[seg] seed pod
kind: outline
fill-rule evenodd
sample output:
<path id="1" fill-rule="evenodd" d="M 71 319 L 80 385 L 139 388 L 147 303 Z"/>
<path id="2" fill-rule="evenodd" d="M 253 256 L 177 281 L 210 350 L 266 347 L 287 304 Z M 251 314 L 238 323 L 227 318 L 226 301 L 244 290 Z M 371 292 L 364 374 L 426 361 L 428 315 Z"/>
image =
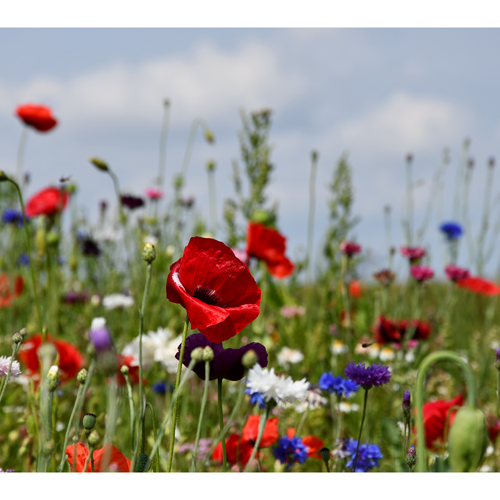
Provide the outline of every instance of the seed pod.
<path id="1" fill-rule="evenodd" d="M 454 472 L 474 472 L 477 468 L 483 457 L 486 449 L 487 441 L 487 433 L 484 413 L 481 410 L 465 407 L 458 410 L 449 434 L 449 461 Z"/>
<path id="2" fill-rule="evenodd" d="M 137 456 L 134 467 L 134 472 L 147 472 L 145 469 L 147 463 L 149 459 L 149 456 L 145 453 L 141 453 Z"/>
<path id="3" fill-rule="evenodd" d="M 89 160 L 95 167 L 102 171 L 108 171 L 109 169 L 108 165 L 102 160 L 98 158 L 94 157 L 90 157 Z"/>
<path id="4" fill-rule="evenodd" d="M 91 413 L 88 413 L 84 415 L 83 420 L 83 426 L 85 430 L 89 431 L 93 429 L 96 423 L 96 415 Z"/>

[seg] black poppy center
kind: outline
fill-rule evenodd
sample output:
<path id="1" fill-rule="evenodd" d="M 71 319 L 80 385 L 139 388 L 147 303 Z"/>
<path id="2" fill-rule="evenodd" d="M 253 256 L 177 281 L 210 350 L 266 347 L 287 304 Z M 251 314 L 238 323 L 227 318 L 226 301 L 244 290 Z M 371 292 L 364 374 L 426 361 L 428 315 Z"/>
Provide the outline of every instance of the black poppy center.
<path id="1" fill-rule="evenodd" d="M 199 285 L 195 288 L 193 296 L 196 298 L 209 305 L 220 305 L 220 299 L 216 292 L 212 289 L 203 285 Z"/>

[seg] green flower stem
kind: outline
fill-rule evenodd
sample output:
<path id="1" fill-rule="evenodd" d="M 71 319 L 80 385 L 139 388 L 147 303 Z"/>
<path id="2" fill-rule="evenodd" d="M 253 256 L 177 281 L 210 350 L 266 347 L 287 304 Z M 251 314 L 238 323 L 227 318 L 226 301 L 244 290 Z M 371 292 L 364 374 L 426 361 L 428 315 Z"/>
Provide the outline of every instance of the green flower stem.
<path id="1" fill-rule="evenodd" d="M 203 419 L 206 404 L 208 393 L 209 382 L 210 366 L 210 362 L 206 360 L 205 365 L 205 381 L 204 390 L 202 398 L 201 406 L 198 424 L 195 442 L 193 454 L 192 467 L 193 472 L 196 468 L 196 458 Z M 225 433 L 221 432 L 223 435 Z"/>
<path id="2" fill-rule="evenodd" d="M 195 119 L 192 124 L 184 156 L 181 173 L 182 179 L 185 180 L 193 148 L 196 135 L 197 127 L 199 126 L 203 128 L 203 124 L 204 122 L 200 119 Z"/>
<path id="3" fill-rule="evenodd" d="M 78 404 L 76 424 L 75 427 L 76 432 L 75 433 L 78 437 L 79 433 L 79 426 L 81 417 L 81 413 L 87 391 L 90 385 L 95 369 L 95 360 L 93 359 L 90 364 L 88 372 L 83 391 L 83 395 L 81 399 Z"/>
<path id="4" fill-rule="evenodd" d="M 153 433 L 154 439 L 156 442 L 157 436 L 157 431 L 155 413 L 152 405 L 149 401 L 148 403 L 147 401 L 146 406 L 150 408 L 151 413 L 152 417 Z M 159 468 L 160 464 L 159 448 L 157 448 L 156 453 L 156 472 L 160 472 Z"/>
<path id="5" fill-rule="evenodd" d="M 118 385 L 116 379 L 112 376 L 107 383 L 106 406 L 107 417 L 106 422 L 105 430 L 104 443 L 108 442 L 112 443 L 114 437 L 116 425 L 116 421 L 119 413 L 118 408 Z M 104 466 L 102 470 L 107 470 Z M 103 458 L 103 464 L 105 461 Z"/>
<path id="6" fill-rule="evenodd" d="M 18 183 L 22 186 L 22 174 L 26 145 L 29 129 L 29 128 L 26 124 L 23 129 L 18 147 L 17 155 L 16 174 L 16 179 Z"/>
<path id="7" fill-rule="evenodd" d="M 131 449 L 134 450 L 135 438 L 135 415 L 133 395 L 132 385 L 131 384 L 129 375 L 128 373 L 123 375 L 126 381 L 126 385 L 128 398 L 129 402 L 130 425 L 131 441 Z"/>
<path id="8" fill-rule="evenodd" d="M 454 361 L 461 367 L 466 381 L 467 389 L 467 398 L 468 406 L 472 409 L 477 409 L 477 391 L 475 377 L 473 372 L 469 365 L 457 354 L 451 351 L 440 351 L 429 355 L 421 362 L 418 371 L 415 393 L 415 397 L 417 413 L 417 472 L 426 472 L 427 468 L 426 464 L 427 462 L 422 408 L 425 379 L 426 374 L 429 368 L 434 362 L 442 360 Z"/>
<path id="9" fill-rule="evenodd" d="M 173 456 L 175 437 L 175 433 L 177 417 L 177 412 L 178 402 L 176 398 L 175 403 L 172 401 L 173 406 L 171 431 L 170 438 L 170 442 L 167 472 L 171 472 Z M 186 314 L 186 320 L 184 326 L 178 366 L 174 391 L 175 392 L 179 386 L 181 377 L 181 371 L 182 367 L 187 334 L 189 323 L 189 319 Z"/>
<path id="10" fill-rule="evenodd" d="M 340 440 L 342 428 L 342 413 L 340 408 L 341 396 L 337 396 L 337 410 L 338 408 L 337 416 L 338 414 L 336 433 L 334 444 L 339 440 Z M 333 405 L 332 407 L 332 412 L 333 410 Z"/>
<path id="11" fill-rule="evenodd" d="M 86 474 L 87 470 L 91 457 L 93 463 L 93 457 L 94 447 L 93 447 L 89 445 L 89 453 L 86 460 L 84 467 L 82 472 Z M 76 456 L 75 454 L 74 462 L 76 463 Z M 93 466 L 91 466 L 92 468 L 92 473 L 93 471 Z"/>
<path id="12" fill-rule="evenodd" d="M 317 153 L 313 152 L 311 156 L 311 164 L 309 188 L 309 203 L 308 226 L 307 253 L 307 258 L 306 256 L 308 282 L 310 282 L 312 274 L 312 259 L 313 249 L 314 227 L 315 198 L 315 187 L 317 167 Z"/>
<path id="13" fill-rule="evenodd" d="M 348 269 L 349 263 L 349 259 L 346 255 L 342 255 L 341 264 L 341 287 L 343 304 L 345 309 L 345 319 L 347 334 L 347 344 L 349 347 L 350 351 L 353 351 L 353 340 L 351 320 L 350 305 L 349 294 L 347 288 L 345 279 Z"/>
<path id="14" fill-rule="evenodd" d="M 13 363 L 13 362 L 21 344 L 16 342 L 13 346 L 11 360 L 9 366 L 8 372 L 4 382 L 3 385 L 0 395 L 0 403 L 2 399 L 4 392 L 9 381 L 10 376 Z"/>
<path id="15" fill-rule="evenodd" d="M 356 470 L 358 457 L 358 453 L 360 445 L 362 432 L 366 414 L 367 401 L 368 393 L 369 389 L 365 389 L 363 408 L 362 418 L 358 437 L 358 441 L 356 451 L 356 455 L 355 457 L 352 471 L 355 472 Z"/>
<path id="16" fill-rule="evenodd" d="M 223 417 L 222 392 L 222 378 L 218 378 L 218 407 L 219 421 L 221 437 L 223 457 L 223 471 L 226 472 L 226 468 L 227 466 L 226 462 L 227 460 L 226 456 L 227 456 L 226 450 Z"/>
<path id="17" fill-rule="evenodd" d="M 211 226 L 212 232 L 215 235 L 217 231 L 217 211 L 216 194 L 215 173 L 215 169 L 210 169 L 207 171 L 208 179 L 209 203 L 210 211 Z"/>
<path id="18" fill-rule="evenodd" d="M 264 416 L 260 418 L 259 424 L 258 435 L 252 453 L 246 466 L 243 472 L 246 472 L 248 468 L 254 459 L 259 447 L 264 431 L 266 423 L 270 413 L 271 408 L 269 404 L 266 404 L 265 413 L 264 411 Z"/>
<path id="19" fill-rule="evenodd" d="M 84 384 L 80 384 L 74 406 L 68 423 L 64 441 L 62 449 L 61 461 L 57 469 L 57 472 L 62 472 L 64 467 L 67 456 L 66 453 L 66 448 L 68 444 L 69 436 L 73 422 L 76 411 L 79 404 L 84 395 L 84 388 L 85 388 Z"/>
<path id="20" fill-rule="evenodd" d="M 242 403 L 244 399 L 246 384 L 246 378 L 245 381 L 241 386 L 237 401 L 229 418 L 223 430 L 223 434 L 226 435 L 230 428 L 231 424 L 235 419 L 241 407 Z M 204 458 L 198 465 L 196 471 L 199 471 L 209 457 L 211 457 L 213 452 L 218 444 L 221 442 L 222 437 L 222 433 L 219 433 L 218 439 L 213 443 L 209 451 Z"/>
<path id="21" fill-rule="evenodd" d="M 20 201 L 23 218 L 23 223 L 25 231 L 30 267 L 31 277 L 33 289 L 34 298 L 39 326 L 40 331 L 42 335 L 42 341 L 44 341 L 46 337 L 43 332 L 43 327 L 41 319 L 40 309 L 38 300 L 34 270 L 34 265 L 32 257 L 30 240 L 24 204 L 22 195 L 21 190 L 17 182 L 10 178 L 7 178 L 8 181 L 14 185 L 18 193 L 18 196 Z"/>
<path id="22" fill-rule="evenodd" d="M 178 386 L 174 391 L 170 408 L 161 426 L 157 437 L 147 463 L 144 470 L 148 470 L 152 460 L 152 458 L 158 450 L 166 428 L 169 422 L 171 417 L 175 414 L 176 405 L 178 397 L 186 381 L 189 379 L 192 372 L 192 369 L 197 362 L 192 359 Z M 130 473 L 132 471 L 134 465 L 132 461 Z M 171 436 L 171 443 L 174 439 Z M 182 356 L 179 358 L 182 360 Z M 171 455 L 170 453 L 169 459 Z"/>
<path id="23" fill-rule="evenodd" d="M 299 436 L 303 426 L 306 420 L 310 409 L 309 404 L 308 405 L 301 419 L 297 428 L 296 434 Z"/>

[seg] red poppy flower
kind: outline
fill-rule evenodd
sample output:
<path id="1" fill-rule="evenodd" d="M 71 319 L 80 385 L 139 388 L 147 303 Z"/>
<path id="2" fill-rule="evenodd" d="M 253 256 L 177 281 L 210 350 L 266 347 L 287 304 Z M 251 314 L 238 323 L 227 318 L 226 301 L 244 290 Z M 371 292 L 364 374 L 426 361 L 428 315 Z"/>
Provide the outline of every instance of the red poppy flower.
<path id="1" fill-rule="evenodd" d="M 321 460 L 323 460 L 319 452 L 324 446 L 324 441 L 314 436 L 309 435 L 302 438 L 302 442 L 308 449 L 308 457 L 315 458 Z M 290 440 L 295 436 L 296 430 L 292 428 L 287 428 L 287 436 Z"/>
<path id="2" fill-rule="evenodd" d="M 398 323 L 382 316 L 379 316 L 377 324 L 372 330 L 374 334 L 375 340 L 377 343 L 382 344 L 393 342 L 401 342 L 401 334 Z"/>
<path id="3" fill-rule="evenodd" d="M 107 472 L 111 470 L 122 472 L 130 472 L 131 461 L 126 458 L 115 446 L 108 442 L 104 447 L 93 452 L 94 464 L 94 472 Z M 89 450 L 83 443 L 77 443 L 76 464 L 76 472 L 82 472 L 89 454 Z M 74 445 L 71 445 L 66 448 L 66 452 L 71 469 L 73 471 L 74 455 Z M 106 470 L 100 470 L 104 465 L 105 452 L 111 448 L 109 460 L 109 464 L 106 468 Z M 91 463 L 90 460 L 86 472 L 91 472 Z"/>
<path id="4" fill-rule="evenodd" d="M 41 132 L 49 131 L 57 125 L 57 120 L 52 115 L 51 109 L 42 105 L 26 104 L 17 107 L 16 112 L 17 116 L 27 125 L 31 126 Z"/>
<path id="5" fill-rule="evenodd" d="M 232 434 L 226 441 L 226 459 L 232 465 L 239 463 L 246 465 L 248 462 L 253 451 L 254 446 L 258 436 L 259 419 L 259 415 L 251 415 L 244 427 L 241 438 L 238 434 Z M 274 444 L 277 440 L 279 436 L 278 431 L 278 418 L 272 418 L 267 420 L 261 440 L 259 445 L 259 449 L 268 447 Z M 213 452 L 212 459 L 218 462 L 222 461 L 223 456 L 222 451 L 222 443 L 219 443 Z"/>
<path id="6" fill-rule="evenodd" d="M 494 415 L 490 414 L 487 414 L 486 419 L 486 427 L 488 434 L 489 438 L 494 444 L 500 432 L 500 419 L 497 419 Z"/>
<path id="7" fill-rule="evenodd" d="M 24 288 L 24 281 L 21 276 L 17 276 L 14 281 L 14 287 L 12 291 L 9 278 L 7 274 L 0 274 L 0 308 L 2 308 L 11 305 L 14 299 L 20 296 Z"/>
<path id="8" fill-rule="evenodd" d="M 410 321 L 401 321 L 399 327 L 402 335 L 404 335 L 407 330 L 413 331 L 412 340 L 424 340 L 430 337 L 431 332 L 431 328 L 430 324 L 424 321 L 418 320 L 412 320 Z"/>
<path id="9" fill-rule="evenodd" d="M 447 439 L 444 435 L 447 419 L 448 421 L 448 433 L 450 429 L 456 414 L 456 409 L 450 413 L 450 409 L 455 406 L 463 406 L 464 398 L 461 394 L 455 398 L 449 401 L 438 400 L 434 402 L 430 402 L 423 405 L 423 410 L 424 430 L 426 442 L 426 446 L 429 450 L 438 451 L 437 443 L 442 443 Z M 416 425 L 413 430 L 413 434 L 416 435 Z"/>
<path id="10" fill-rule="evenodd" d="M 236 335 L 259 315 L 260 309 L 261 292 L 247 267 L 236 257 L 231 249 L 221 242 L 213 239 L 192 237 L 184 250 L 183 257 L 171 265 L 166 287 L 168 300 L 182 305 L 186 310 L 192 329 L 198 329 L 211 342 L 220 343 Z"/>
<path id="11" fill-rule="evenodd" d="M 53 343 L 57 350 L 59 358 L 59 377 L 62 384 L 76 377 L 76 376 L 84 364 L 84 359 L 82 354 L 69 342 L 62 340 L 51 340 L 49 335 L 46 339 Z M 35 380 L 39 380 L 40 363 L 37 352 L 42 343 L 41 333 L 32 336 L 22 343 L 18 355 L 19 361 L 27 367 L 26 374 L 33 377 Z"/>
<path id="12" fill-rule="evenodd" d="M 358 280 L 354 280 L 349 283 L 348 289 L 349 291 L 349 295 L 353 298 L 357 298 L 361 297 L 362 293 L 362 288 L 361 284 Z"/>
<path id="13" fill-rule="evenodd" d="M 281 279 L 286 277 L 293 273 L 295 265 L 285 256 L 286 244 L 286 238 L 274 229 L 265 226 L 259 223 L 250 222 L 247 231 L 247 247 L 246 251 L 249 257 L 254 257 L 265 262 L 268 272 L 275 277 Z"/>
<path id="14" fill-rule="evenodd" d="M 68 201 L 69 195 L 68 191 L 63 191 L 53 187 L 49 187 L 40 191 L 29 199 L 26 205 L 26 213 L 28 217 L 34 217 L 40 215 L 52 215 L 61 212 L 66 206 Z"/>
<path id="15" fill-rule="evenodd" d="M 457 285 L 462 288 L 465 288 L 473 292 L 481 295 L 490 296 L 495 296 L 500 294 L 500 288 L 497 284 L 482 278 L 478 277 L 468 277 L 457 282 Z"/>
<path id="16" fill-rule="evenodd" d="M 126 380 L 124 376 L 121 371 L 121 367 L 125 365 L 129 368 L 129 378 L 132 385 L 138 385 L 140 380 L 139 375 L 139 366 L 134 363 L 135 359 L 134 356 L 126 356 L 119 354 L 117 356 L 118 365 L 117 372 L 117 380 L 119 385 L 124 386 L 126 385 Z M 143 377 L 143 384 L 147 383 Z"/>

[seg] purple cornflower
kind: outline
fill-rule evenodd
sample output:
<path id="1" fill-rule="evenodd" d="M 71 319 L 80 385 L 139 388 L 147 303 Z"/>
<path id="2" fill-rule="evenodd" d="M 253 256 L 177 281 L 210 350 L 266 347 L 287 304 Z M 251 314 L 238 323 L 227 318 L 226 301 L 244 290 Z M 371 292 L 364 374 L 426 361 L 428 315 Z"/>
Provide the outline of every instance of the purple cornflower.
<path id="1" fill-rule="evenodd" d="M 359 447 L 359 454 L 356 466 L 356 472 L 365 472 L 379 466 L 379 461 L 383 456 L 377 444 L 361 444 Z M 352 469 L 356 456 L 356 452 L 358 441 L 351 439 L 347 445 L 347 449 L 351 455 L 351 459 L 346 464 L 346 466 Z"/>
<path id="2" fill-rule="evenodd" d="M 276 459 L 278 459 L 282 464 L 286 463 L 287 464 L 286 468 L 288 469 L 295 463 L 304 463 L 308 456 L 308 447 L 305 446 L 300 438 L 296 436 L 289 438 L 283 435 L 280 439 L 276 447 L 273 448 L 273 453 Z"/>
<path id="3" fill-rule="evenodd" d="M 410 414 L 411 410 L 411 398 L 410 393 L 409 391 L 405 391 L 403 396 L 402 409 L 404 415 L 407 416 Z"/>
<path id="4" fill-rule="evenodd" d="M 80 292 L 74 291 L 70 291 L 65 294 L 64 298 L 64 302 L 70 304 L 74 304 L 78 303 L 82 304 L 88 301 L 89 297 L 89 293 L 85 291 Z"/>
<path id="5" fill-rule="evenodd" d="M 320 389 L 328 391 L 330 394 L 334 392 L 338 397 L 343 396 L 348 397 L 352 393 L 357 391 L 359 387 L 356 383 L 348 379 L 346 379 L 341 376 L 334 377 L 332 372 L 322 374 L 319 380 L 319 385 Z"/>
<path id="6" fill-rule="evenodd" d="M 266 406 L 264 398 L 262 394 L 258 392 L 252 392 L 248 387 L 244 392 L 250 396 L 250 401 L 249 401 L 251 405 L 256 405 L 257 403 L 260 409 L 264 409 Z"/>
<path id="7" fill-rule="evenodd" d="M 464 232 L 464 231 L 461 225 L 455 222 L 448 222 L 442 224 L 439 228 L 446 236 L 447 240 L 455 240 L 459 238 Z"/>
<path id="8" fill-rule="evenodd" d="M 366 368 L 362 362 L 357 365 L 353 362 L 350 362 L 346 367 L 344 373 L 345 376 L 366 390 L 370 389 L 374 386 L 380 386 L 386 384 L 390 381 L 391 375 L 389 368 L 390 367 L 374 364 Z"/>

